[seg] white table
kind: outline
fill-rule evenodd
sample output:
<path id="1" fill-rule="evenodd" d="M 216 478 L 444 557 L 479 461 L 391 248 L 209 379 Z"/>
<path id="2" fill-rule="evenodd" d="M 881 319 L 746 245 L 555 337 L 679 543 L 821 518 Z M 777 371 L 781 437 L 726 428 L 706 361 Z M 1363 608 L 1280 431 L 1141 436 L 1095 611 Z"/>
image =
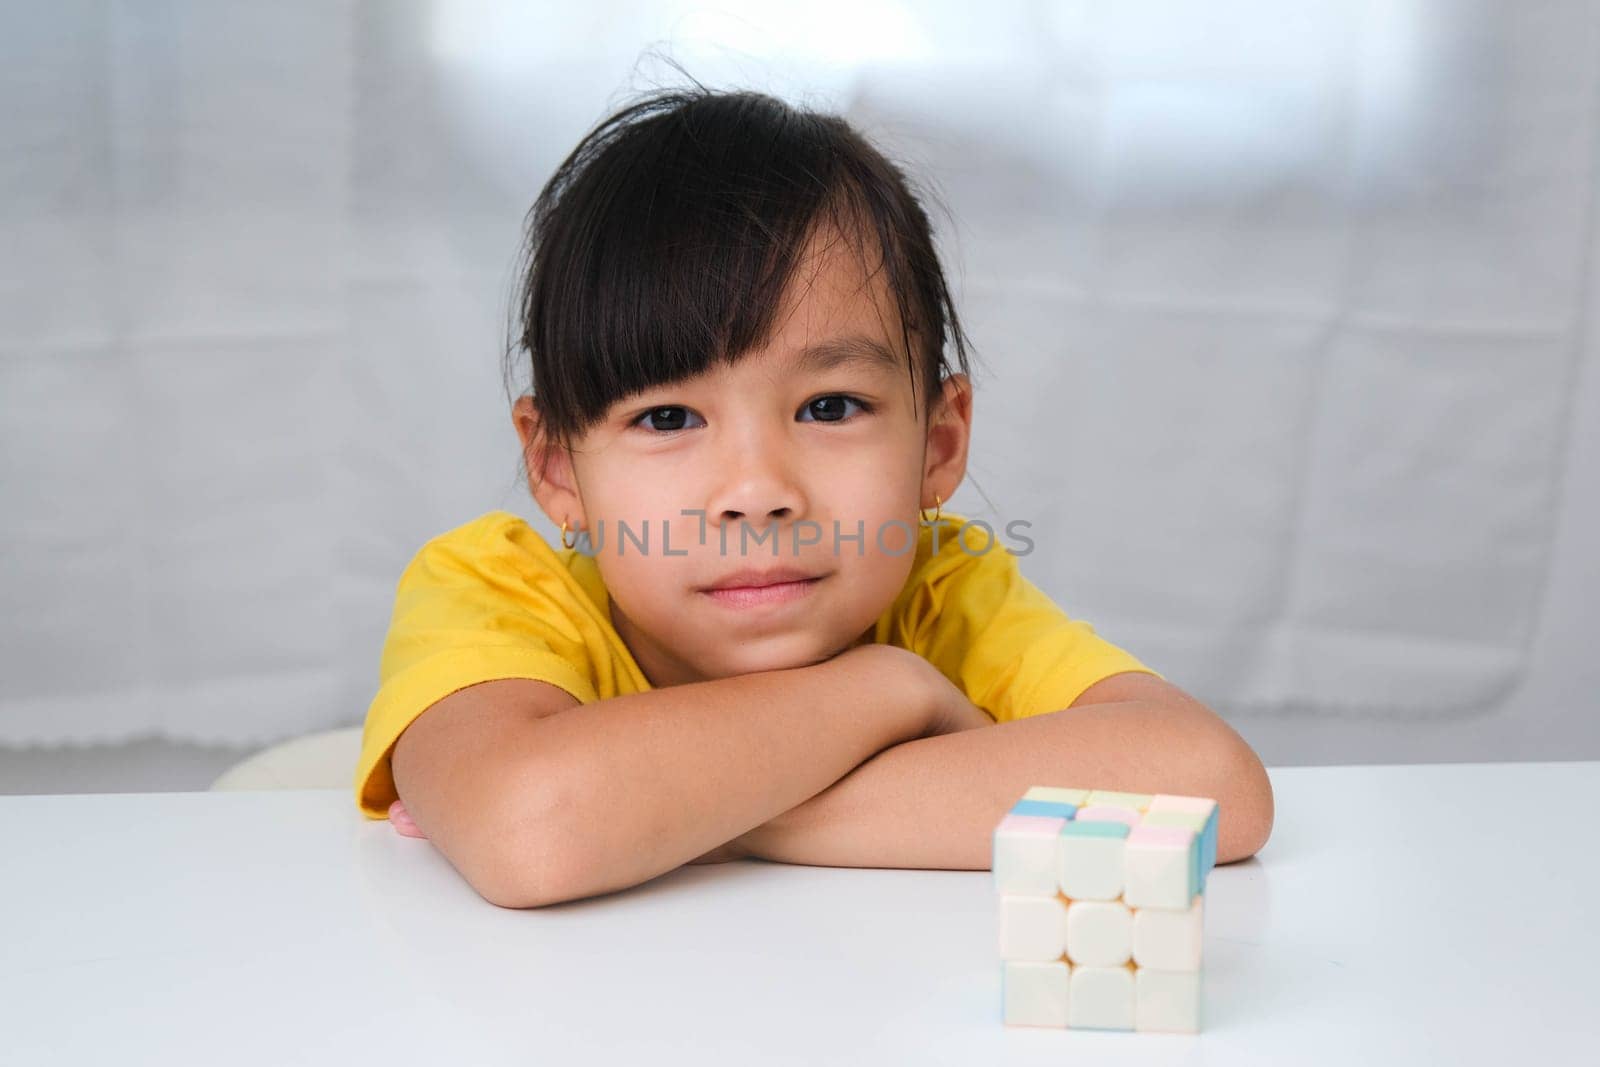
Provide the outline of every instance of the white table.
<path id="1" fill-rule="evenodd" d="M 995 901 L 989 873 L 807 868 L 756 861 L 679 869 L 635 889 L 548 908 L 515 912 L 484 903 L 429 844 L 360 818 L 346 791 L 0 796 L 5 872 L 0 882 L 0 1061 L 9 1064 L 498 1064 L 543 1062 L 746 1063 L 1197 1063 L 1588 1063 L 1600 1048 L 1599 763 L 1277 769 L 1277 825 L 1268 847 L 1254 860 L 1215 869 L 1208 887 L 1204 1033 L 1194 1036 L 1009 1028 L 1001 1025 Z"/>

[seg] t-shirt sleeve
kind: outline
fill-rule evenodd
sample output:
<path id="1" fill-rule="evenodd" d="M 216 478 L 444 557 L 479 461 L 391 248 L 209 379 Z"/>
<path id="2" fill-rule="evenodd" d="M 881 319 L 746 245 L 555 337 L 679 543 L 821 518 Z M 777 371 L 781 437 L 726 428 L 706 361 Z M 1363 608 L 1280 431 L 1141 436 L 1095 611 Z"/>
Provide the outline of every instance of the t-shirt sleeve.
<path id="1" fill-rule="evenodd" d="M 995 542 L 987 552 L 970 553 L 959 547 L 932 560 L 922 599 L 924 615 L 914 647 L 999 723 L 1068 708 L 1092 684 L 1111 675 L 1135 670 L 1163 677 L 1129 652 L 1100 636 L 1088 621 L 1073 618 L 1020 572 L 1014 553 Z"/>
<path id="2" fill-rule="evenodd" d="M 436 701 L 464 687 L 499 678 L 525 678 L 550 682 L 587 704 L 598 698 L 572 625 L 570 597 L 557 582 L 530 574 L 528 557 L 509 538 L 494 535 L 491 527 L 452 531 L 425 544 L 403 571 L 380 661 L 379 687 L 367 713 L 354 783 L 358 807 L 369 817 L 382 819 L 397 796 L 390 762 L 393 746 L 407 726 Z"/>

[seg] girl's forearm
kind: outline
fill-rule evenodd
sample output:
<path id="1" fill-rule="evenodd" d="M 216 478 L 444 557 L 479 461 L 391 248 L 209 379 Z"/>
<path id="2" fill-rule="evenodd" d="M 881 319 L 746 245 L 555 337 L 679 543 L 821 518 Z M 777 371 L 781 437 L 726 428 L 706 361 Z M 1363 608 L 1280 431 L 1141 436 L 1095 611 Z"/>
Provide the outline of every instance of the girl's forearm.
<path id="1" fill-rule="evenodd" d="M 529 856 L 556 857 L 558 896 L 535 903 L 581 898 L 634 885 L 695 859 L 805 801 L 887 746 L 921 735 L 928 726 L 920 689 L 879 646 L 861 646 L 814 665 L 668 687 L 605 700 L 550 717 L 539 724 L 538 748 L 551 755 L 548 788 L 542 791 L 541 840 L 536 847 L 517 843 Z"/>
<path id="2" fill-rule="evenodd" d="M 1044 784 L 1208 796 L 1220 802 L 1218 861 L 1227 862 L 1253 854 L 1264 842 L 1272 825 L 1272 788 L 1257 757 L 1229 726 L 1209 710 L 1130 701 L 1083 706 L 983 728 L 907 741 L 884 750 L 806 802 L 741 836 L 740 843 L 751 856 L 783 862 L 830 866 L 981 870 L 990 868 L 993 830 L 1001 817 L 1030 786 Z"/>

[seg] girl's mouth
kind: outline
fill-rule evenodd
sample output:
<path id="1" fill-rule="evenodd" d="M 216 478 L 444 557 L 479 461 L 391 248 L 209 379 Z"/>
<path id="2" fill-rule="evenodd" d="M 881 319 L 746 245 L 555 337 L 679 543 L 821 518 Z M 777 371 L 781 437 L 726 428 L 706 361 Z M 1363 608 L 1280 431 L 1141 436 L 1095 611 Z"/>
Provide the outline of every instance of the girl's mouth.
<path id="1" fill-rule="evenodd" d="M 793 602 L 806 598 L 823 577 L 802 580 L 783 582 L 762 586 L 729 587 L 703 590 L 714 602 L 733 608 L 746 608 Z"/>

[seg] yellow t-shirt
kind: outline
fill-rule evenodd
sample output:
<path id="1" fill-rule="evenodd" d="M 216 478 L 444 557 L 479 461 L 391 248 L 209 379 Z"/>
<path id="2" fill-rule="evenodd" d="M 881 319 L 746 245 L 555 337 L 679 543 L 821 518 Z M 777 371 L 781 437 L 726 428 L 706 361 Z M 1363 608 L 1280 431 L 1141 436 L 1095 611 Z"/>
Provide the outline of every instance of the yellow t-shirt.
<path id="1" fill-rule="evenodd" d="M 358 806 L 368 817 L 383 818 L 397 796 L 390 763 L 393 746 L 406 727 L 435 702 L 464 687 L 499 678 L 525 678 L 552 682 L 585 704 L 652 688 L 611 622 L 608 597 L 596 560 L 578 549 L 555 549 L 521 517 L 497 509 L 432 539 L 423 546 L 402 573 L 379 669 L 379 689 L 367 712 L 354 784 Z M 1102 637 L 1086 621 L 1074 620 L 1021 574 L 1014 554 L 980 526 L 967 530 L 964 548 L 956 536 L 966 517 L 945 511 L 939 521 L 938 552 L 933 552 L 934 526 L 923 523 L 907 583 L 877 621 L 872 640 L 919 652 L 998 723 L 1066 708 L 1094 682 L 1119 672 L 1140 671 L 1160 675 Z"/>

